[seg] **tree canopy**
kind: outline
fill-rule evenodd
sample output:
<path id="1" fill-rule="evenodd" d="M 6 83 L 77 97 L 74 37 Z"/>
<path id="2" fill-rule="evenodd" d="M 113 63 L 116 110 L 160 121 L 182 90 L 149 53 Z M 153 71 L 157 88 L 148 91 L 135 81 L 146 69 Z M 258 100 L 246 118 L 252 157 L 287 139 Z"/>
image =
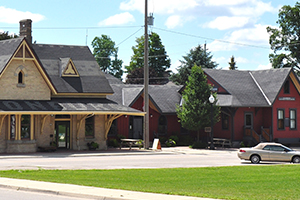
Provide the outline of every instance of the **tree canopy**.
<path id="1" fill-rule="evenodd" d="M 4 32 L 0 33 L 0 40 L 10 39 L 13 38 L 17 38 L 18 36 L 14 34 L 12 35 L 11 36 L 7 30 L 6 32 Z"/>
<path id="2" fill-rule="evenodd" d="M 158 34 L 153 32 L 149 35 L 149 69 L 151 68 L 155 70 L 157 74 L 158 77 L 163 77 L 166 72 L 168 73 L 167 69 L 171 68 L 170 67 L 170 59 L 169 59 L 164 46 Z M 144 36 L 140 36 L 142 37 L 136 39 L 137 44 L 136 45 L 132 47 L 133 53 L 129 66 L 125 66 L 126 69 L 129 75 L 131 72 L 138 68 L 143 68 L 144 66 Z"/>
<path id="3" fill-rule="evenodd" d="M 267 31 L 270 35 L 269 42 L 273 51 L 273 53 L 269 54 L 269 58 L 271 63 L 274 68 L 293 67 L 298 71 L 300 70 L 300 50 L 299 52 L 300 44 L 300 5 L 297 1 L 294 7 L 287 5 L 283 6 L 279 11 L 278 17 L 278 21 L 276 22 L 279 26 L 279 28 L 267 27 Z"/>
<path id="4" fill-rule="evenodd" d="M 111 40 L 110 36 L 105 35 L 101 35 L 101 37 L 95 37 L 93 41 L 92 42 L 93 50 L 93 54 L 102 71 L 106 73 L 108 73 L 118 78 L 121 78 L 123 74 L 122 65 L 123 61 L 119 59 L 118 58 L 118 49 L 115 45 L 115 42 Z"/>
<path id="5" fill-rule="evenodd" d="M 207 78 L 203 71 L 201 67 L 195 65 L 192 67 L 190 76 L 188 78 L 187 84 L 184 91 L 182 96 L 183 100 L 182 106 L 177 106 L 177 114 L 183 128 L 194 131 L 199 131 L 200 129 L 204 129 L 204 127 L 210 127 L 211 119 L 211 103 L 209 102 L 209 98 L 211 94 L 211 88 L 212 86 L 207 83 Z M 213 104 L 213 113 L 214 115 L 213 120 L 215 124 L 219 120 L 219 116 L 220 110 L 216 103 L 217 101 L 216 94 L 213 94 L 215 100 Z"/>
<path id="6" fill-rule="evenodd" d="M 171 76 L 171 79 L 174 83 L 184 85 L 188 79 L 189 75 L 191 74 L 191 70 L 194 65 L 201 66 L 204 68 L 210 68 L 212 69 L 217 67 L 218 65 L 216 62 L 212 61 L 212 57 L 211 53 L 206 50 L 206 47 L 202 49 L 201 45 L 198 45 L 198 46 L 190 50 L 190 52 L 185 56 L 183 56 L 183 60 L 180 60 L 180 65 L 177 69 L 178 73 Z"/>

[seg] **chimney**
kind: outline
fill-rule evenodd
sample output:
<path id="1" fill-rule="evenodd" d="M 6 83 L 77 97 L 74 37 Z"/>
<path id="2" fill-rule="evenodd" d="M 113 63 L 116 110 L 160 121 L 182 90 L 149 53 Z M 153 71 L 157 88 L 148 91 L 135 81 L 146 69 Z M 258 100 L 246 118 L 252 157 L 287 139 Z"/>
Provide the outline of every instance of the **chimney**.
<path id="1" fill-rule="evenodd" d="M 32 33 L 31 26 L 32 20 L 30 19 L 25 19 L 23 20 L 22 20 L 18 23 L 20 23 L 20 37 L 25 37 L 30 45 L 31 43 L 32 45 L 32 38 L 31 31 Z"/>

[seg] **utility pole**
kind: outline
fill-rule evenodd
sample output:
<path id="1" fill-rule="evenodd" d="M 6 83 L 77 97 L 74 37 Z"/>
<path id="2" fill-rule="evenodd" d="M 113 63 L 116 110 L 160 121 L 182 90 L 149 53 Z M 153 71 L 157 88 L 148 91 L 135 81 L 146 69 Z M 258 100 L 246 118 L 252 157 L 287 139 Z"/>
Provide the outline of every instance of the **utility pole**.
<path id="1" fill-rule="evenodd" d="M 145 21 L 144 25 L 145 30 L 144 37 L 144 112 L 146 113 L 144 117 L 144 134 L 143 132 L 144 147 L 145 149 L 149 149 L 149 97 L 148 93 L 149 77 L 148 58 L 148 2 L 149 1 L 145 0 Z"/>

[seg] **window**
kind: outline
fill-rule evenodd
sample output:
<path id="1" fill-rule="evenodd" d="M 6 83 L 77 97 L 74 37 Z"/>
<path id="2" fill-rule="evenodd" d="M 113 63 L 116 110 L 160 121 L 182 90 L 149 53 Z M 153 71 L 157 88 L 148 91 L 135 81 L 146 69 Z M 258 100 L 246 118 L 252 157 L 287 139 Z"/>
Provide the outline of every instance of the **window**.
<path id="1" fill-rule="evenodd" d="M 294 109 L 290 109 L 290 129 L 291 129 L 295 130 L 296 128 L 296 110 Z"/>
<path id="2" fill-rule="evenodd" d="M 85 137 L 89 137 L 90 138 L 94 137 L 94 116 L 92 116 L 85 119 Z"/>
<path id="3" fill-rule="evenodd" d="M 290 86 L 289 81 L 286 81 L 284 85 L 284 94 L 289 94 L 290 92 Z"/>
<path id="4" fill-rule="evenodd" d="M 21 139 L 29 139 L 30 137 L 30 115 L 22 115 L 21 118 Z"/>
<path id="5" fill-rule="evenodd" d="M 277 115 L 278 123 L 277 121 L 278 125 L 278 129 L 280 130 L 283 130 L 284 128 L 284 110 L 282 109 L 278 109 L 278 117 Z"/>
<path id="6" fill-rule="evenodd" d="M 166 116 L 162 115 L 159 117 L 158 130 L 158 134 L 166 134 L 167 132 L 167 120 Z"/>
<path id="7" fill-rule="evenodd" d="M 253 126 L 253 118 L 252 113 L 245 113 L 245 127 L 250 128 L 254 127 Z"/>
<path id="8" fill-rule="evenodd" d="M 23 80 L 24 81 L 23 75 L 24 75 L 22 71 L 21 70 L 18 74 L 18 84 L 24 84 Z"/>
<path id="9" fill-rule="evenodd" d="M 229 126 L 229 116 L 223 113 L 222 114 L 221 118 L 222 116 L 222 129 L 227 130 L 228 130 Z"/>

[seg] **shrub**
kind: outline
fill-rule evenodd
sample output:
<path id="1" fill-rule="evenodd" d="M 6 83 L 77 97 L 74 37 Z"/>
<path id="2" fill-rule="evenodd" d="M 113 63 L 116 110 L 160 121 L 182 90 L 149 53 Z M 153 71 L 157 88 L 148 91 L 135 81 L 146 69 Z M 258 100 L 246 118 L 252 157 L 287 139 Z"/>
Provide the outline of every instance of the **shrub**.
<path id="1" fill-rule="evenodd" d="M 176 142 L 172 139 L 168 139 L 165 143 L 167 147 L 172 147 L 176 146 Z"/>
<path id="2" fill-rule="evenodd" d="M 208 147 L 208 144 L 205 142 L 201 141 L 197 141 L 193 143 L 190 147 L 194 149 L 204 149 Z"/>
<path id="3" fill-rule="evenodd" d="M 120 146 L 117 140 L 113 138 L 112 139 L 108 139 L 107 144 L 109 147 L 119 147 Z"/>

